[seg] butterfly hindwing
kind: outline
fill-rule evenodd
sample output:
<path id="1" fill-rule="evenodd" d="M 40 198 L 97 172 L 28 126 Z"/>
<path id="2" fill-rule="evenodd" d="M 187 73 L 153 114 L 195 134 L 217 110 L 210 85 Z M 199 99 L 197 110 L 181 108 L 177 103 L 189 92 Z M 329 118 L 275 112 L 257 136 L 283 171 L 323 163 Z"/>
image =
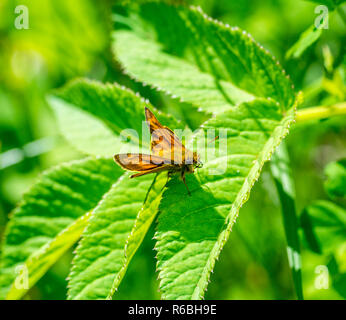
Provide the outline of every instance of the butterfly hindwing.
<path id="1" fill-rule="evenodd" d="M 170 160 L 166 159 L 153 155 L 142 154 L 132 153 L 128 153 L 126 154 L 118 154 L 114 156 L 115 161 L 122 167 L 127 170 L 134 171 L 145 171 L 152 170 L 159 167 L 165 166 L 170 164 Z"/>

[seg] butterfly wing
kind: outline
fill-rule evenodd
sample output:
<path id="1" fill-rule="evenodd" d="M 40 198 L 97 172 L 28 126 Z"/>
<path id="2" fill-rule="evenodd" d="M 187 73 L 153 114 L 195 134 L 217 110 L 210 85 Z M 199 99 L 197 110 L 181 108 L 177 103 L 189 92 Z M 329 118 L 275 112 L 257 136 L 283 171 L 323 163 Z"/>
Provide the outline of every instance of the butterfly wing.
<path id="1" fill-rule="evenodd" d="M 189 150 L 188 151 L 177 136 L 176 136 L 172 130 L 167 127 L 161 125 L 161 124 L 154 115 L 147 107 L 145 109 L 146 120 L 150 130 L 151 136 L 151 150 L 152 154 L 166 159 L 171 159 L 174 164 L 181 164 L 185 162 L 185 158 L 190 158 L 192 154 Z"/>
<path id="2" fill-rule="evenodd" d="M 130 178 L 151 173 L 158 172 L 171 169 L 174 167 L 169 159 L 165 159 L 159 156 L 143 154 L 128 153 L 126 154 L 118 154 L 114 156 L 114 160 L 123 168 L 130 171 L 136 171 L 140 173 L 132 175 Z"/>

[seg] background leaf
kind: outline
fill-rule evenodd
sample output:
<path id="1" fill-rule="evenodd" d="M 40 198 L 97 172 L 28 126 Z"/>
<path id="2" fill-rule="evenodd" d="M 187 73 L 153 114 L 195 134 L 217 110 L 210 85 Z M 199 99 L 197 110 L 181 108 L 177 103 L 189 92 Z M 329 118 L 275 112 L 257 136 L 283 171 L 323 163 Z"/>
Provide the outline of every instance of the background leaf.
<path id="1" fill-rule="evenodd" d="M 287 244 L 287 251 L 288 259 L 291 270 L 296 292 L 298 299 L 303 300 L 302 276 L 301 271 L 302 266 L 300 248 L 300 243 L 298 233 L 299 224 L 296 213 L 295 202 L 296 194 L 290 165 L 290 161 L 286 145 L 283 141 L 276 150 L 271 161 L 271 170 L 279 196 L 280 201 Z"/>
<path id="2" fill-rule="evenodd" d="M 81 216 L 95 207 L 103 195 L 117 179 L 123 171 L 115 166 L 113 160 L 89 158 L 61 165 L 46 172 L 24 197 L 23 201 L 14 212 L 6 230 L 1 254 L 0 275 L 0 297 L 4 298 L 16 276 L 15 270 L 16 266 L 21 265 L 34 253 L 57 236 L 61 231 L 70 225 Z"/>
<path id="3" fill-rule="evenodd" d="M 336 6 L 345 2 L 345 0 L 310 0 L 308 1 L 316 3 L 318 4 L 325 5 L 331 10 L 335 9 Z"/>
<path id="4" fill-rule="evenodd" d="M 317 253 L 329 253 L 335 250 L 337 246 L 346 242 L 346 210 L 339 206 L 331 202 L 323 200 L 318 200 L 305 208 L 301 216 L 301 224 L 304 231 L 304 234 L 310 249 Z"/>
<path id="5" fill-rule="evenodd" d="M 26 288 L 16 286 L 16 281 L 12 284 L 11 288 L 6 297 L 7 300 L 18 300 L 30 289 L 63 254 L 79 239 L 89 220 L 90 214 L 88 213 L 79 218 L 74 222 L 62 231 L 51 241 L 32 254 L 27 260 L 24 265 L 28 276 L 28 287 Z"/>
<path id="6" fill-rule="evenodd" d="M 319 39 L 322 33 L 322 28 L 316 28 L 316 27 L 312 25 L 307 30 L 302 33 L 297 41 L 286 53 L 286 59 L 296 58 L 294 59 L 296 59 L 300 57 L 308 47 L 309 47 Z"/>
<path id="7" fill-rule="evenodd" d="M 342 198 L 346 199 L 346 159 L 343 159 L 336 162 L 332 162 L 327 165 L 325 169 L 325 175 L 328 177 L 324 184 L 325 189 L 329 196 L 333 199 L 337 198 L 341 199 Z"/>
<path id="8" fill-rule="evenodd" d="M 329 271 L 332 279 L 332 285 L 335 291 L 337 291 L 345 300 L 346 298 L 346 276 L 345 267 L 343 271 L 340 270 L 340 267 L 337 262 L 334 255 L 332 255 L 327 265 Z M 344 259 L 345 255 L 345 253 L 343 257 Z"/>

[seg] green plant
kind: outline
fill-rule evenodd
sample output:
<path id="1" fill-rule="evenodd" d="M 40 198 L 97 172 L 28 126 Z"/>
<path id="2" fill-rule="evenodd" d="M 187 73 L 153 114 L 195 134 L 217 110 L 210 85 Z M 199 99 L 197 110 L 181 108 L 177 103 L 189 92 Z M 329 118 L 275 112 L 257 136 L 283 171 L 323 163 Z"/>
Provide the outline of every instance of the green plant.
<path id="1" fill-rule="evenodd" d="M 20 299 L 68 249 L 78 242 L 69 278 L 68 299 L 101 299 L 112 298 L 124 276 L 129 264 L 152 224 L 157 219 L 155 236 L 161 295 L 165 299 L 203 299 L 211 273 L 224 245 L 227 241 L 240 209 L 248 198 L 265 162 L 269 160 L 294 123 L 296 109 L 301 100 L 301 95 L 295 93 L 291 81 L 276 59 L 244 31 L 230 27 L 205 15 L 199 8 L 189 8 L 158 3 L 146 3 L 142 5 L 121 8 L 124 14 L 114 13 L 113 52 L 127 74 L 134 79 L 181 102 L 185 113 L 197 113 L 200 121 L 195 125 L 203 130 L 198 133 L 203 136 L 209 128 L 217 132 L 227 129 L 227 154 L 219 154 L 193 175 L 186 176 L 192 195 L 187 198 L 185 188 L 176 176 L 168 177 L 164 174 L 142 177 L 132 180 L 110 158 L 121 150 L 131 151 L 139 142 L 143 148 L 147 147 L 142 127 L 145 105 L 154 110 L 154 106 L 130 90 L 117 84 L 105 84 L 85 79 L 74 80 L 50 95 L 47 99 L 53 110 L 63 135 L 75 148 L 85 154 L 87 158 L 58 166 L 43 174 L 13 213 L 6 230 L 0 265 L 0 298 Z M 299 254 L 298 225 L 296 221 L 293 189 L 287 190 L 287 179 L 291 179 L 286 155 L 282 158 L 279 153 L 273 161 L 272 170 L 283 205 L 284 222 L 288 245 Z M 171 128 L 186 129 L 187 125 L 164 113 L 159 113 L 158 120 Z M 300 271 L 292 270 L 298 298 L 303 298 Z M 226 156 L 227 170 L 221 175 L 211 175 L 209 171 L 222 165 Z M 29 274 L 28 287 L 18 286 L 18 278 L 23 277 L 23 272 Z M 313 108 L 304 111 L 304 119 L 312 119 Z M 285 200 L 292 205 L 286 210 Z M 202 154 L 209 147 L 203 146 Z"/>
<path id="2" fill-rule="evenodd" d="M 332 280 L 332 284 L 336 291 L 344 298 L 346 298 L 346 289 L 345 285 L 346 277 L 346 273 L 340 270 L 339 262 L 344 265 L 346 248 L 345 236 L 346 232 L 346 212 L 342 204 L 346 199 L 346 190 L 345 186 L 346 180 L 346 161 L 344 159 L 337 162 L 331 162 L 326 166 L 325 171 L 327 178 L 324 185 L 326 191 L 331 198 L 340 201 L 340 205 L 326 200 L 317 200 L 307 206 L 303 211 L 300 217 L 302 228 L 307 245 L 311 251 L 324 256 L 327 261 L 328 268 L 330 269 L 330 276 Z M 332 232 L 333 237 L 329 237 Z M 335 256 L 339 257 L 336 260 Z M 344 266 L 342 268 L 344 271 Z"/>

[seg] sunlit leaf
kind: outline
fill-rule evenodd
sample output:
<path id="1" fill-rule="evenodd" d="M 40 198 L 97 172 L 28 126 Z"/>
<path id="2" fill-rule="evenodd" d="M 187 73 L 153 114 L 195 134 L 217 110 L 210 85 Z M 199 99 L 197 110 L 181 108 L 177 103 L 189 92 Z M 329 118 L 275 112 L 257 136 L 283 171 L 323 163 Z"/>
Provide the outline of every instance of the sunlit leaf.
<path id="1" fill-rule="evenodd" d="M 77 249 L 69 281 L 69 299 L 105 299 L 111 297 L 123 278 L 131 258 L 141 243 L 155 216 L 160 199 L 159 195 L 167 178 L 162 177 L 152 186 L 154 176 L 150 175 L 130 180 L 127 174 L 124 179 L 118 181 L 104 197 L 102 202 L 95 210 L 89 224 Z"/>
<path id="2" fill-rule="evenodd" d="M 328 194 L 331 198 L 346 198 L 346 159 L 344 159 L 336 162 L 332 162 L 327 165 L 325 169 L 325 173 L 327 177 L 327 179 L 324 184 L 326 190 Z"/>
<path id="3" fill-rule="evenodd" d="M 89 212 L 78 219 L 62 231 L 51 241 L 32 254 L 22 267 L 26 268 L 25 272 L 28 276 L 28 284 L 27 288 L 21 286 L 17 288 L 16 284 L 17 280 L 12 284 L 11 288 L 6 297 L 9 300 L 16 300 L 21 298 L 46 272 L 80 237 L 83 231 L 87 225 L 90 214 Z"/>
<path id="4" fill-rule="evenodd" d="M 318 40 L 322 33 L 322 28 L 317 28 L 313 26 L 311 26 L 305 31 L 301 34 L 297 42 L 287 51 L 286 55 L 286 59 L 297 58 L 298 58 L 303 54 L 305 50 Z"/>
<path id="5" fill-rule="evenodd" d="M 187 183 L 191 192 L 191 198 L 187 194 L 186 189 L 182 182 L 176 177 L 170 180 L 165 191 L 159 208 L 160 212 L 156 236 L 157 241 L 156 245 L 161 292 L 164 299 L 199 299 L 203 297 L 215 262 L 228 238 L 240 208 L 248 198 L 251 188 L 257 179 L 264 162 L 270 158 L 273 151 L 287 133 L 288 127 L 293 119 L 293 110 L 289 111 L 285 117 L 282 116 L 278 107 L 275 102 L 264 99 L 259 99 L 252 102 L 242 104 L 206 122 L 204 126 L 205 130 L 216 128 L 216 135 L 223 129 L 228 128 L 228 134 L 225 140 L 218 143 L 227 143 L 227 154 L 220 154 L 211 161 L 206 161 L 204 167 L 195 174 L 187 176 Z"/>
<path id="6" fill-rule="evenodd" d="M 246 101 L 250 101 L 255 97 L 270 97 L 277 101 L 284 106 L 292 106 L 294 99 L 294 94 L 289 81 L 275 59 L 264 49 L 247 33 L 236 28 L 232 28 L 208 17 L 198 8 L 186 8 L 154 3 L 150 3 L 137 7 L 130 11 L 126 28 L 122 29 L 118 27 L 113 34 L 114 39 L 113 48 L 115 54 L 129 75 L 145 83 L 150 84 L 172 96 L 176 96 L 209 112 L 221 112 L 230 107 Z"/>
<path id="7" fill-rule="evenodd" d="M 15 271 L 17 266 L 22 266 L 32 254 L 54 239 L 59 233 L 70 225 L 77 219 L 94 208 L 101 199 L 103 195 L 119 177 L 122 173 L 122 169 L 115 167 L 113 160 L 89 158 L 88 159 L 71 162 L 51 169 L 43 175 L 24 197 L 22 202 L 12 215 L 11 219 L 7 226 L 1 254 L 0 272 L 0 297 L 4 298 L 17 275 Z"/>
<path id="8" fill-rule="evenodd" d="M 318 253 L 328 253 L 334 250 L 340 245 L 346 242 L 346 210 L 343 208 L 331 202 L 323 200 L 319 200 L 305 208 L 301 216 L 301 224 L 304 231 L 305 238 L 308 244 L 310 249 Z"/>

